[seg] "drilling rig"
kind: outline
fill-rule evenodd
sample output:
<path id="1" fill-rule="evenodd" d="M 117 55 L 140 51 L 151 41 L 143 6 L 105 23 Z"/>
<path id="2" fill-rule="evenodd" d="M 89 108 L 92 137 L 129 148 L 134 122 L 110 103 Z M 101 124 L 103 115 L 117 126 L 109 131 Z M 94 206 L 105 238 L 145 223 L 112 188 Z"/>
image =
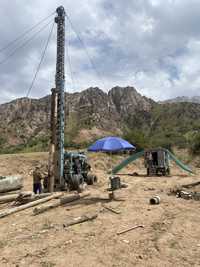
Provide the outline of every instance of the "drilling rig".
<path id="1" fill-rule="evenodd" d="M 64 7 L 61 6 L 56 9 L 57 15 L 55 19 L 55 23 L 57 23 L 57 49 L 56 70 L 56 74 L 55 81 L 57 98 L 56 96 L 57 104 L 57 119 L 56 128 L 55 135 L 56 133 L 55 140 L 56 145 L 55 148 L 55 161 L 54 165 L 55 171 L 55 187 L 59 189 L 64 189 L 64 179 L 63 175 L 64 175 L 63 171 L 64 165 L 64 135 L 65 113 L 64 115 L 65 109 L 64 105 L 65 101 L 64 97 L 65 79 L 65 23 L 65 12 Z"/>
<path id="2" fill-rule="evenodd" d="M 57 14 L 55 18 L 55 22 L 57 25 L 57 52 L 56 65 L 55 88 L 52 89 L 51 102 L 51 136 L 49 158 L 49 170 L 47 186 L 50 192 L 61 190 L 80 190 L 81 186 L 85 183 L 92 184 L 97 181 L 96 176 L 89 173 L 91 168 L 84 153 L 72 152 L 65 152 L 64 148 L 65 112 L 65 16 L 66 16 L 64 7 L 62 5 L 55 10 Z"/>
<path id="3" fill-rule="evenodd" d="M 55 190 L 63 190 L 65 185 L 64 180 L 64 174 L 63 170 L 64 166 L 64 135 L 65 113 L 65 96 L 64 92 L 65 84 L 65 12 L 64 7 L 61 6 L 56 9 L 57 16 L 55 18 L 55 22 L 57 25 L 57 48 L 56 65 L 55 86 L 52 90 L 51 99 L 51 135 L 49 157 L 49 168 L 48 181 L 47 185 L 48 187 L 48 191 L 52 192 Z"/>

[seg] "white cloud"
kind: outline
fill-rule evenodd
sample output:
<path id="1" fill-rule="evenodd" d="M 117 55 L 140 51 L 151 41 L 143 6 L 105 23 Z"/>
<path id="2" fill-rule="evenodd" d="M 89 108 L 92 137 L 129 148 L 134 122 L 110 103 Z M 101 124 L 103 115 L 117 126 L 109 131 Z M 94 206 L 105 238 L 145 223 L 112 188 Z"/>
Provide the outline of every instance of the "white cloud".
<path id="1" fill-rule="evenodd" d="M 98 86 L 106 90 L 116 85 L 124 86 L 128 85 L 135 86 L 141 93 L 158 100 L 181 95 L 199 95 L 200 81 L 199 77 L 200 67 L 199 61 L 200 43 L 199 21 L 200 13 L 200 0 L 168 0 L 164 1 L 158 0 L 133 0 L 127 1 L 117 0 L 88 0 L 80 1 L 58 0 L 12 1 L 12 10 L 8 1 L 2 0 L 0 4 L 0 13 L 1 19 L 0 30 L 2 39 L 1 46 L 5 44 L 44 17 L 51 13 L 60 5 L 64 5 L 75 27 L 86 44 L 88 53 L 92 59 L 92 63 L 67 23 L 66 27 L 67 41 L 70 37 L 70 53 L 73 82 L 70 77 L 69 63 L 66 63 L 66 90 L 81 90 L 91 86 Z M 47 37 L 48 31 L 46 31 L 36 40 L 3 65 L 0 65 L 1 93 L 0 102 L 8 101 L 17 97 L 24 96 L 30 84 L 39 60 L 44 42 Z M 56 45 L 54 35 L 40 73 L 30 96 L 39 97 L 48 94 L 54 85 Z M 1 58 L 6 57 L 5 53 L 1 54 Z M 93 62 L 96 70 L 93 69 Z"/>

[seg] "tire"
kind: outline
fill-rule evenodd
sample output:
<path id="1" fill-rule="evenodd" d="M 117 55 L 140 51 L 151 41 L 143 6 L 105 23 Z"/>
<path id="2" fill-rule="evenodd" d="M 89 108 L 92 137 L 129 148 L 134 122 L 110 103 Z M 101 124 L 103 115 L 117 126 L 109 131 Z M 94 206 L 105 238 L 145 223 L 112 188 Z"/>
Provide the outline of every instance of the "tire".
<path id="1" fill-rule="evenodd" d="M 88 185 L 93 185 L 96 181 L 97 180 L 96 176 L 92 175 L 93 174 L 88 174 L 87 177 L 87 181 L 86 181 Z"/>
<path id="2" fill-rule="evenodd" d="M 169 167 L 166 171 L 166 175 L 170 175 L 170 170 Z"/>
<path id="3" fill-rule="evenodd" d="M 94 175 L 94 183 L 97 183 L 98 179 L 96 175 Z"/>
<path id="4" fill-rule="evenodd" d="M 71 177 L 70 186 L 70 190 L 77 190 L 79 193 L 81 190 L 80 186 L 83 182 L 83 178 L 82 176 L 78 174 L 79 175 L 74 175 Z"/>

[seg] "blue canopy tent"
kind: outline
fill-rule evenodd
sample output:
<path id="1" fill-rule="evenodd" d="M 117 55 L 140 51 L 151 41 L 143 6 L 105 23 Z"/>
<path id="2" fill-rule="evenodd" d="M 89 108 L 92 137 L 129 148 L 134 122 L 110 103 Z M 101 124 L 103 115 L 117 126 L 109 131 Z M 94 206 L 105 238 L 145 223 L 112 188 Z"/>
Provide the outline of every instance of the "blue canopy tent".
<path id="1" fill-rule="evenodd" d="M 129 150 L 135 150 L 136 148 L 127 141 L 121 138 L 112 136 L 110 136 L 98 140 L 88 148 L 88 151 L 93 152 L 113 152 Z"/>

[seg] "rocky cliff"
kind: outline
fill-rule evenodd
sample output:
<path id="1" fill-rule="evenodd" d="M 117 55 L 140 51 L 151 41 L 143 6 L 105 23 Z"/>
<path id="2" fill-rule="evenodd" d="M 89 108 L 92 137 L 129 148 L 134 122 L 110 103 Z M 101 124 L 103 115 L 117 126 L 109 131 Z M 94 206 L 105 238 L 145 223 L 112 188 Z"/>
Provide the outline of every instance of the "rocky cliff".
<path id="1" fill-rule="evenodd" d="M 151 135 L 156 134 L 162 129 L 162 131 L 173 131 L 172 126 L 182 132 L 189 131 L 200 127 L 200 105 L 191 103 L 183 104 L 185 103 L 160 104 L 138 93 L 136 89 L 132 87 L 114 87 L 107 93 L 96 87 L 97 88 L 89 88 L 83 91 L 70 94 L 66 92 L 65 97 L 66 131 L 66 143 L 84 143 L 105 135 L 122 135 L 125 129 L 140 130 Z M 0 149 L 11 146 L 17 146 L 27 144 L 34 146 L 39 138 L 43 141 L 43 139 L 48 140 L 49 136 L 50 114 L 50 95 L 40 99 L 33 99 L 23 98 L 15 100 L 11 102 L 0 105 Z"/>

